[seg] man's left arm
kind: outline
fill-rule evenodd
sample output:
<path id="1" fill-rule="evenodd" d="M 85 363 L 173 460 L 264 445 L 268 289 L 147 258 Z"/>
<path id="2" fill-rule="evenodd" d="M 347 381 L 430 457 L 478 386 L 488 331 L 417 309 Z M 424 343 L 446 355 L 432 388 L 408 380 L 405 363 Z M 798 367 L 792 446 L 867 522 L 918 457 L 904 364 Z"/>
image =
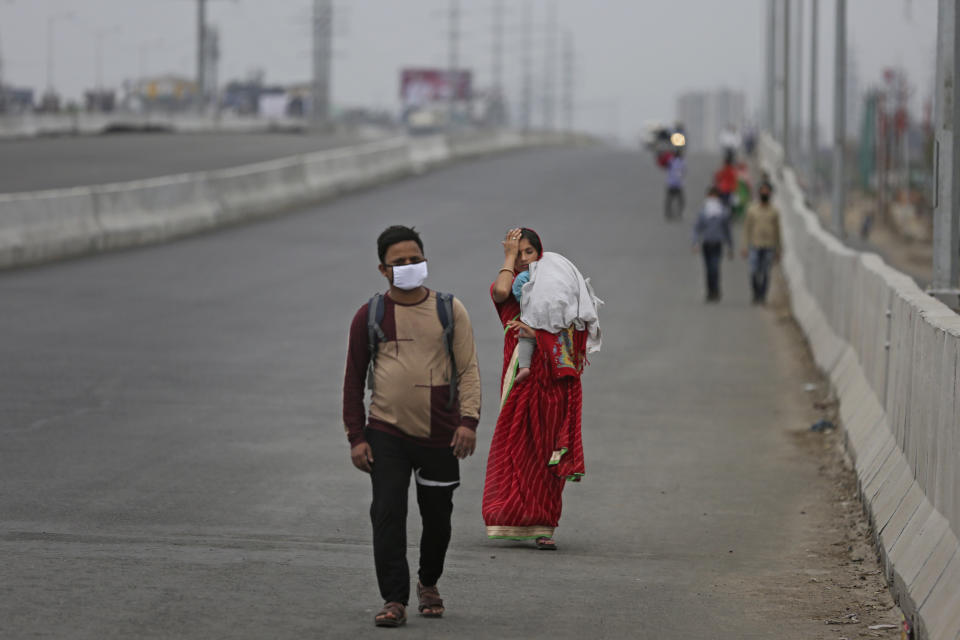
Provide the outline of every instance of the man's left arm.
<path id="1" fill-rule="evenodd" d="M 473 453 L 476 439 L 475 432 L 479 422 L 481 403 L 481 386 L 475 341 L 469 316 L 465 308 L 459 300 L 454 298 L 453 304 L 454 330 L 453 350 L 457 368 L 458 380 L 458 396 L 460 408 L 460 423 L 451 444 L 457 457 L 463 458 Z"/>
<path id="2" fill-rule="evenodd" d="M 775 245 L 775 259 L 778 260 L 782 257 L 782 245 L 781 230 L 779 210 L 775 208 L 773 211 L 774 215 Z"/>

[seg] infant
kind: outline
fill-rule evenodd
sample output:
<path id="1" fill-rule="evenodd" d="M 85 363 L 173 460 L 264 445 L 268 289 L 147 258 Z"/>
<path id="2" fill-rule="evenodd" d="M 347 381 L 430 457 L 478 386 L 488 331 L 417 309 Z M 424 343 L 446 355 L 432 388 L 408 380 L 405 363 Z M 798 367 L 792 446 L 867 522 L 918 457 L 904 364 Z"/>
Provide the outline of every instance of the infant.
<path id="1" fill-rule="evenodd" d="M 528 269 L 516 275 L 512 287 L 512 294 L 521 306 L 520 322 L 535 330 L 541 330 L 556 334 L 570 327 L 588 332 L 587 349 L 590 353 L 599 351 L 601 343 L 597 309 L 603 303 L 594 293 L 589 281 L 584 278 L 574 264 L 560 254 L 545 251 L 538 260 L 530 263 Z M 520 384 L 530 376 L 530 367 L 537 340 L 520 332 L 518 346 L 518 370 L 515 381 Z"/>

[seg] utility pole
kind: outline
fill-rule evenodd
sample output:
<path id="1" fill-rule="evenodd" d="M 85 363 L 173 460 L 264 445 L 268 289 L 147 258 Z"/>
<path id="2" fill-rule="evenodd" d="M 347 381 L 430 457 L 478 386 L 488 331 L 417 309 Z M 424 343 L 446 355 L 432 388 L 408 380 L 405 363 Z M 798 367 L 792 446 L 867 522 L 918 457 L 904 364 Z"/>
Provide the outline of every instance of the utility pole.
<path id="1" fill-rule="evenodd" d="M 555 0 L 547 0 L 547 12 L 543 88 L 543 123 L 545 130 L 552 131 L 555 127 L 555 85 L 557 48 L 556 44 L 557 26 L 557 8 Z"/>
<path id="2" fill-rule="evenodd" d="M 47 87 L 46 90 L 48 94 L 53 94 L 54 90 L 54 34 L 56 23 L 61 20 L 71 20 L 75 17 L 72 11 L 50 15 L 47 20 L 47 43 L 46 80 Z"/>
<path id="3" fill-rule="evenodd" d="M 790 24 L 791 0 L 783 0 L 783 88 L 782 92 L 783 98 L 782 110 L 783 126 L 782 144 L 785 163 L 789 164 L 791 159 L 791 152 L 790 139 L 791 135 L 790 106 L 791 93 L 790 88 Z"/>
<path id="4" fill-rule="evenodd" d="M 207 34 L 206 15 L 206 6 L 207 0 L 197 0 L 197 68 L 196 77 L 198 104 L 199 110 L 202 112 L 206 110 L 207 102 L 206 59 L 207 47 L 206 38 Z"/>
<path id="5" fill-rule="evenodd" d="M 564 61 L 564 93 L 563 98 L 564 130 L 566 134 L 571 135 L 574 130 L 573 122 L 574 116 L 575 92 L 576 56 L 574 44 L 574 38 L 572 32 L 566 31 L 564 35 L 563 57 Z"/>
<path id="6" fill-rule="evenodd" d="M 834 68 L 834 127 L 832 215 L 834 231 L 840 239 L 845 237 L 844 215 L 845 211 L 845 168 L 846 110 L 846 0 L 836 0 Z"/>
<path id="7" fill-rule="evenodd" d="M 0 41 L 0 114 L 4 114 L 6 112 L 7 102 L 7 93 L 5 88 L 3 60 L 2 43 Z M 0 0 L 0 5 L 13 3 L 13 0 Z"/>
<path id="8" fill-rule="evenodd" d="M 333 11 L 332 0 L 314 0 L 313 7 L 313 70 L 312 93 L 312 118 L 315 126 L 323 125 L 329 120 L 330 110 L 330 92 L 332 59 L 332 33 Z"/>
<path id="9" fill-rule="evenodd" d="M 458 65 L 460 37 L 459 28 L 460 14 L 459 0 L 449 0 L 449 34 L 448 53 L 449 57 L 447 79 L 448 100 L 447 109 L 447 126 L 452 127 L 454 119 L 457 94 Z"/>
<path id="10" fill-rule="evenodd" d="M 766 127 L 771 134 L 775 135 L 776 129 L 776 64 L 775 60 L 776 54 L 776 0 L 767 0 L 766 30 Z"/>
<path id="11" fill-rule="evenodd" d="M 492 52 L 491 69 L 493 98 L 499 109 L 501 121 L 497 123 L 502 125 L 503 93 L 503 57 L 504 35 L 504 0 L 493 0 L 492 35 Z"/>
<path id="12" fill-rule="evenodd" d="M 958 100 L 957 83 L 960 78 L 960 14 L 954 0 L 939 0 L 938 7 L 937 58 L 935 97 L 935 148 L 933 252 L 933 282 L 930 292 L 955 309 L 960 308 L 960 225 L 960 182 L 956 173 L 960 160 L 960 104 Z"/>
<path id="13" fill-rule="evenodd" d="M 532 113 L 532 53 L 533 25 L 531 0 L 526 0 L 524 4 L 523 18 L 522 53 L 523 65 L 521 87 L 521 128 L 524 133 L 530 132 Z"/>
<path id="14" fill-rule="evenodd" d="M 0 114 L 4 114 L 6 111 L 6 97 L 7 93 L 5 88 L 4 79 L 3 57 L 2 50 L 2 42 L 0 42 Z"/>
<path id="15" fill-rule="evenodd" d="M 818 140 L 817 108 L 818 98 L 817 84 L 818 80 L 817 68 L 818 62 L 818 8 L 819 0 L 811 0 L 811 43 L 810 66 L 809 135 L 809 179 L 811 191 L 816 193 L 817 177 L 817 158 L 819 145 Z"/>
<path id="16" fill-rule="evenodd" d="M 803 46 L 804 38 L 803 34 L 804 18 L 804 0 L 797 0 L 796 19 L 797 24 L 796 28 L 795 85 L 795 92 L 794 96 L 795 104 L 793 109 L 795 121 L 793 130 L 792 147 L 798 161 L 802 157 L 803 139 L 802 133 L 803 115 Z"/>

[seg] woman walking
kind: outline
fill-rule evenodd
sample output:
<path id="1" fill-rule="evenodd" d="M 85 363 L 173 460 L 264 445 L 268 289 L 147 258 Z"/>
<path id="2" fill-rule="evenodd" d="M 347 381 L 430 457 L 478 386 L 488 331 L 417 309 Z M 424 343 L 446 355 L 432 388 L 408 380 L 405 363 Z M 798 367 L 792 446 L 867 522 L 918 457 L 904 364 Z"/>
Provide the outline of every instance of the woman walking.
<path id="1" fill-rule="evenodd" d="M 532 329 L 520 321 L 521 305 L 512 290 L 515 277 L 544 255 L 540 237 L 531 229 L 511 229 L 503 242 L 504 256 L 503 266 L 491 288 L 491 295 L 505 331 L 501 388 L 501 407 L 488 459 L 482 510 L 488 537 L 519 540 L 533 539 L 539 549 L 556 550 L 553 535 L 561 514 L 563 489 L 567 480 L 577 481 L 585 474 L 581 434 L 581 415 L 582 397 L 580 375 L 586 362 L 588 339 L 599 341 L 599 330 L 594 317 L 589 326 L 578 319 L 560 333 Z M 520 382 L 516 381 L 518 341 L 521 336 L 536 337 L 535 351 L 529 366 L 529 374 Z M 595 299 L 588 283 L 582 282 L 584 294 L 583 307 L 594 308 Z"/>

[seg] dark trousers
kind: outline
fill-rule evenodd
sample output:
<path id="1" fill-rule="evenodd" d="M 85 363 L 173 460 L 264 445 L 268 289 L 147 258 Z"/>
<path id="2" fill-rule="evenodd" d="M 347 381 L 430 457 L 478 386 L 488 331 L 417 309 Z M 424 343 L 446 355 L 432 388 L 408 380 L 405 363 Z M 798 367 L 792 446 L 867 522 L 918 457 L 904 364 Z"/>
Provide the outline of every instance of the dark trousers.
<path id="1" fill-rule="evenodd" d="M 755 248 L 750 248 L 749 257 L 749 263 L 751 275 L 751 283 L 754 302 L 765 302 L 769 284 L 769 274 L 773 262 L 774 252 L 772 248 Z"/>
<path id="2" fill-rule="evenodd" d="M 682 217 L 685 204 L 685 198 L 683 188 L 679 186 L 668 186 L 665 199 L 665 217 L 669 219 Z"/>
<path id="3" fill-rule="evenodd" d="M 715 242 L 704 242 L 702 245 L 702 252 L 704 260 L 707 290 L 707 298 L 710 300 L 715 300 L 720 298 L 720 268 L 723 252 L 723 244 Z"/>
<path id="4" fill-rule="evenodd" d="M 409 484 L 411 473 L 415 474 L 417 498 L 422 521 L 422 535 L 420 543 L 419 579 L 426 586 L 434 586 L 440 578 L 451 533 L 452 495 L 459 482 L 459 463 L 449 447 L 425 447 L 406 439 L 373 429 L 367 429 L 365 436 L 371 447 L 374 461 L 371 474 L 373 497 L 370 512 L 373 529 L 374 556 L 379 589 L 385 602 L 393 601 L 408 604 L 410 589 L 410 577 L 406 554 L 406 525 Z"/>

